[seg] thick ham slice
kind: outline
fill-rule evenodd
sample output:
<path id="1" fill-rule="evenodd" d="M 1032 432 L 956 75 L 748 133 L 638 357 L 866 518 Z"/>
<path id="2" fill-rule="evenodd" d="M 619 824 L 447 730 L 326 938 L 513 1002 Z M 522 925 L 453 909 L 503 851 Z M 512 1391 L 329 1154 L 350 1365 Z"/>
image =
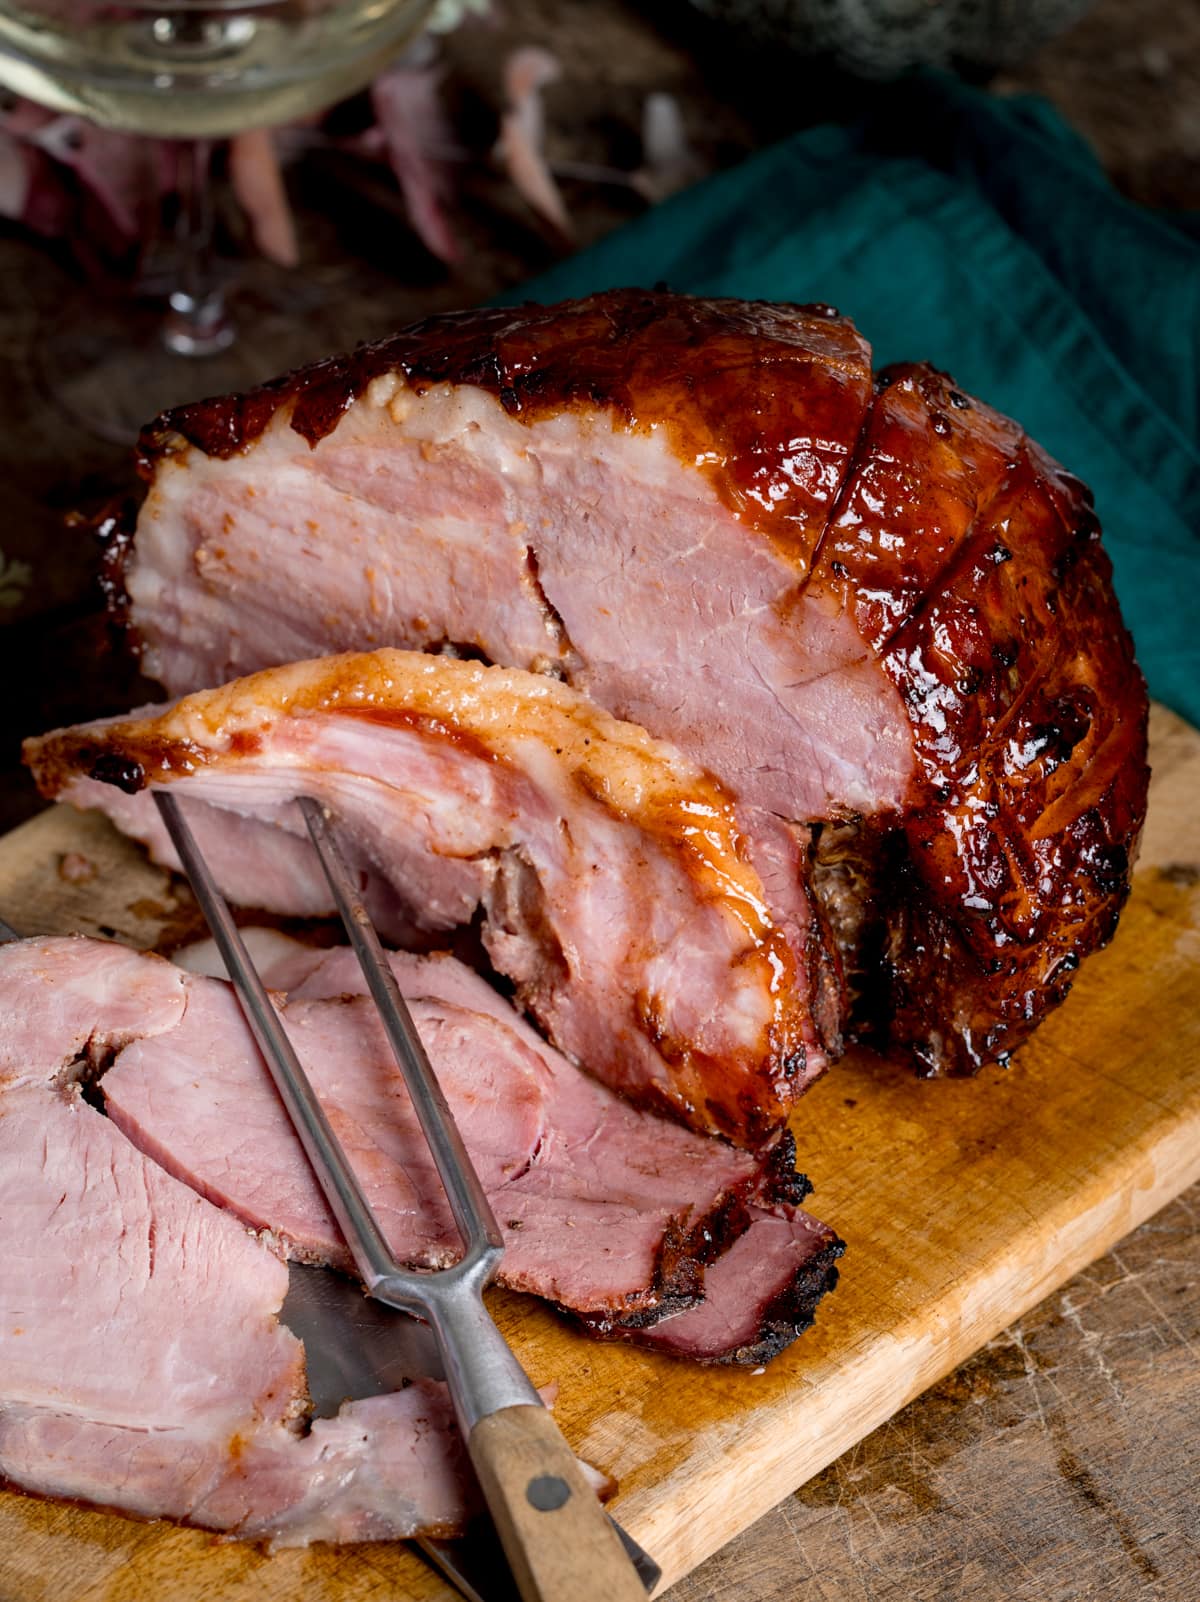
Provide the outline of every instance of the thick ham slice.
<path id="1" fill-rule="evenodd" d="M 617 716 L 638 722 L 720 777 L 742 802 L 820 829 L 817 879 L 864 1007 L 929 1072 L 970 1070 L 1011 1050 L 1066 989 L 1077 963 L 1113 933 L 1146 805 L 1146 695 L 1116 603 L 1088 492 L 1012 424 L 923 365 L 872 374 L 867 344 L 831 310 L 616 291 L 560 306 L 476 311 L 429 320 L 346 358 L 320 363 L 247 395 L 197 403 L 164 416 L 142 437 L 147 493 L 135 531 L 112 546 L 108 577 L 151 673 L 177 694 L 290 659 L 379 645 L 458 651 L 563 677 Z"/>
<path id="2" fill-rule="evenodd" d="M 303 1347 L 279 1322 L 288 1273 L 270 1245 L 196 1190 L 251 1188 L 268 1233 L 281 1238 L 308 1209 L 323 1257 L 338 1253 L 297 1146 L 283 1165 L 273 1162 L 271 1121 L 260 1105 L 267 1079 L 234 1085 L 243 1099 L 220 1120 L 227 1067 L 237 1075 L 245 1030 L 225 984 L 99 941 L 46 939 L 7 946 L 0 958 L 0 1478 L 25 1489 L 289 1546 L 452 1533 L 472 1510 L 445 1388 L 432 1380 L 342 1406 L 336 1417 L 309 1421 Z M 655 1125 L 579 1075 L 512 1016 L 511 1027 L 542 1067 L 556 1068 L 627 1121 L 615 1129 L 596 1119 L 571 1165 L 570 1133 L 546 1124 L 531 1162 L 568 1183 L 533 1186 L 530 1236 L 549 1225 L 559 1234 L 559 1274 L 568 1279 L 602 1238 L 571 1188 L 571 1173 L 604 1171 L 603 1149 L 632 1138 L 632 1121 Z M 719 1301 L 699 1328 L 687 1312 L 672 1321 L 682 1339 L 658 1333 L 657 1347 L 705 1360 L 753 1361 L 780 1340 L 780 1298 L 761 1296 L 760 1284 L 780 1267 L 780 1253 L 758 1267 L 749 1303 L 719 1260 Z M 777 1173 L 741 1210 L 752 1234 L 762 1228 L 764 1201 L 812 1239 L 803 1272 L 797 1254 L 787 1266 L 793 1335 L 809 1322 L 840 1247 L 832 1233 L 782 1198 L 804 1186 Z M 746 1170 L 749 1157 L 661 1123 L 657 1140 L 623 1159 L 655 1201 L 687 1190 L 701 1162 Z M 449 959 L 395 959 L 407 989 L 442 995 L 443 1016 L 466 1000 L 480 1003 L 475 1019 L 492 1025 L 505 1017 L 504 1003 L 475 975 Z M 290 972 L 306 995 L 296 1008 L 358 1017 L 348 956 L 290 953 Z M 176 1117 L 195 1120 L 189 1151 L 206 1147 L 217 1185 L 177 1181 L 167 1131 Z M 355 1132 L 344 1108 L 362 1088 L 362 1039 L 338 1040 L 348 1085 L 324 1085 L 343 1134 Z M 603 1203 L 610 1259 L 636 1236 L 623 1209 Z M 501 1109 L 505 1141 L 527 1121 L 528 1097 L 516 1093 L 516 1109 Z M 81 1091 L 98 1077 L 120 1119 L 104 1118 Z M 758 1345 L 730 1344 L 764 1310 Z M 546 1239 L 515 1277 L 538 1278 Z M 373 1200 L 389 1200 L 378 1169 L 366 1167 Z M 379 1140 L 378 1105 L 356 1102 Z M 509 1221 L 510 1256 L 520 1258 L 521 1232 Z M 208 1081 L 200 1101 L 185 1097 L 200 1072 Z M 127 1124 L 153 1157 L 131 1145 L 121 1125 Z M 625 1333 L 617 1308 L 608 1333 Z M 651 1313 L 643 1298 L 635 1316 L 645 1324 Z"/>
<path id="3" fill-rule="evenodd" d="M 479 1085 L 470 1028 L 461 1030 L 452 1055 L 442 1056 L 434 996 L 444 1012 L 455 1008 L 516 1034 L 550 1086 L 548 1128 L 528 1168 L 493 1197 L 507 1241 L 502 1282 L 555 1300 L 593 1336 L 621 1339 L 702 1362 L 764 1363 L 810 1326 L 820 1298 L 835 1286 L 843 1246 L 830 1228 L 799 1209 L 808 1182 L 790 1169 L 794 1151 L 788 1139 L 762 1164 L 636 1111 L 580 1075 L 528 1028 L 478 975 L 450 957 L 417 958 L 394 952 L 389 960 L 472 1145 L 471 1098 L 466 1119 L 454 1089 L 463 1074 Z M 110 1110 L 137 1143 L 206 1194 L 220 1199 L 253 1225 L 272 1227 L 317 1262 L 342 1263 L 336 1228 L 305 1170 L 304 1160 L 261 1069 L 226 1051 L 227 1029 L 220 1028 L 220 1062 L 204 1066 L 202 1095 L 189 1051 L 177 1058 L 180 1031 L 138 1053 L 127 1052 L 103 1082 Z M 320 1070 L 323 1056 L 301 1023 L 316 1003 L 364 995 L 362 972 L 349 951 L 321 952 L 255 929 L 256 962 L 267 983 L 291 991 L 285 1015 L 306 1062 Z M 356 1135 L 380 1130 L 381 1115 L 344 1070 L 378 1023 L 352 1012 L 359 1033 L 342 1046 L 337 1123 L 343 1139 L 350 1135 L 358 1171 L 372 1176 L 369 1191 L 379 1213 L 393 1221 L 396 1178 L 364 1158 Z M 230 1151 L 226 1098 L 249 1136 Z M 195 952 L 183 960 L 218 973 L 216 954 Z M 658 1257 L 650 1294 L 630 1289 Z M 438 1194 L 431 1173 L 423 1194 Z M 418 1149 L 418 1173 L 429 1166 Z"/>
<path id="4" fill-rule="evenodd" d="M 703 1290 L 704 1265 L 744 1231 L 751 1208 L 795 1199 L 805 1186 L 790 1167 L 790 1142 L 760 1159 L 639 1111 L 582 1073 L 536 1036 L 481 977 L 451 957 L 395 955 L 391 962 L 506 1237 L 500 1282 L 600 1321 L 696 1304 Z M 348 1255 L 230 990 L 218 980 L 189 979 L 187 1015 L 167 1034 L 126 1047 L 101 1086 L 109 1113 L 140 1149 L 252 1227 L 272 1231 L 284 1251 L 297 1259 L 350 1267 Z M 284 1005 L 285 1023 L 397 1255 L 412 1265 L 442 1266 L 461 1250 L 427 1148 L 352 953 L 343 950 L 317 956 Z M 284 972 L 267 964 L 267 977 L 277 984 Z"/>
<path id="5" fill-rule="evenodd" d="M 166 962 L 86 940 L 38 940 L 0 950 L 0 1477 L 29 1490 L 285 1544 L 393 1538 L 456 1528 L 465 1513 L 460 1454 L 443 1386 L 423 1381 L 396 1395 L 359 1402 L 302 1432 L 307 1408 L 303 1347 L 277 1320 L 288 1282 L 284 1264 L 236 1221 L 145 1159 L 80 1093 L 79 1078 L 127 1041 L 169 1037 L 185 1017 L 192 982 Z"/>
<path id="6" fill-rule="evenodd" d="M 102 809 L 167 863 L 175 862 L 149 789 L 169 784 L 189 798 L 196 835 L 225 893 L 244 904 L 295 914 L 330 913 L 333 903 L 293 799 L 306 792 L 329 803 L 361 873 L 367 899 L 383 931 L 446 930 L 482 912 L 482 940 L 496 968 L 514 983 L 518 1000 L 563 1051 L 622 1093 L 706 1129 L 752 1145 L 780 1125 L 789 1106 L 824 1065 L 837 1032 L 840 993 L 803 888 L 805 841 L 766 812 L 737 806 L 717 783 L 685 758 L 550 678 L 445 658 L 383 651 L 270 670 L 165 709 L 64 731 L 27 743 L 27 757 L 46 796 Z"/>
<path id="7" fill-rule="evenodd" d="M 797 1210 L 809 1185 L 794 1169 L 790 1137 L 756 1157 L 637 1110 L 580 1072 L 538 1037 L 481 977 L 453 958 L 393 954 L 391 961 L 506 1236 L 500 1283 L 552 1300 L 597 1336 L 620 1335 L 696 1307 L 709 1294 L 705 1271 L 751 1226 L 766 1244 L 770 1233 L 754 1221 L 771 1212 L 795 1218 L 828 1269 L 842 1249 L 831 1230 Z M 34 942 L 0 952 L 5 1035 L 16 1061 L 50 1037 L 63 1041 L 59 1057 L 87 1065 L 110 1117 L 93 1137 L 125 1150 L 117 1129 L 153 1164 L 267 1237 L 282 1255 L 349 1268 L 351 1263 L 228 984 L 102 943 L 81 940 Z M 291 943 L 262 966 L 271 983 L 290 982 L 293 994 L 280 1002 L 287 1026 L 398 1257 L 414 1266 L 442 1266 L 460 1250 L 444 1196 L 356 963 L 349 952 L 301 950 Z M 818 1280 L 776 1255 L 765 1271 L 778 1296 L 800 1308 L 792 1333 L 798 1333 L 834 1277 Z M 716 1282 L 725 1316 L 744 1323 L 764 1310 L 764 1298 L 724 1273 Z M 712 1321 L 707 1347 L 690 1340 L 686 1354 L 724 1360 L 735 1354 Z M 53 1012 L 48 1033 L 31 998 L 44 996 Z M 74 1098 L 88 1131 L 97 1120 L 94 1108 Z"/>

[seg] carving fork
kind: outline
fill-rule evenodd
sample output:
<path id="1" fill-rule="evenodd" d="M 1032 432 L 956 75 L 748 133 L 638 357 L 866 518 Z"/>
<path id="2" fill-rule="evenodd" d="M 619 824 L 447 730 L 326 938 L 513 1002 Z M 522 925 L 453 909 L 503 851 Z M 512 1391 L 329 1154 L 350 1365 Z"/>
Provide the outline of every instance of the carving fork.
<path id="1" fill-rule="evenodd" d="M 443 1184 L 465 1251 L 460 1261 L 435 1273 L 405 1270 L 393 1257 L 368 1200 L 289 1040 L 174 796 L 157 790 L 154 797 L 287 1111 L 371 1297 L 429 1323 L 439 1346 L 460 1429 L 523 1602 L 645 1602 L 645 1589 L 614 1523 L 608 1518 L 556 1425 L 483 1303 L 482 1291 L 493 1279 L 504 1249 L 503 1237 L 337 842 L 329 810 L 308 796 L 298 801 L 349 938 L 377 1007 Z"/>

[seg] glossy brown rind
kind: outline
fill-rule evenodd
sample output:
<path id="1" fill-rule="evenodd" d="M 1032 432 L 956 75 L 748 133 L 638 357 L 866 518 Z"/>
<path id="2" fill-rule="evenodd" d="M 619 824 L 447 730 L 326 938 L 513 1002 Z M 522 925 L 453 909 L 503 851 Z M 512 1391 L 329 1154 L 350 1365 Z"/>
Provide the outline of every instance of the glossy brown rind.
<path id="1" fill-rule="evenodd" d="M 476 310 L 430 318 L 377 343 L 302 369 L 246 394 L 202 401 L 167 412 L 143 432 L 139 447 L 143 475 L 150 478 L 160 460 L 189 444 L 216 458 L 231 456 L 253 443 L 286 405 L 290 427 L 313 446 L 332 431 L 354 400 L 380 375 L 401 373 L 418 393 L 440 383 L 473 385 L 495 396 L 509 414 L 529 423 L 567 409 L 612 410 L 629 429 L 666 428 L 680 458 L 698 465 L 727 505 L 807 564 L 839 485 L 870 398 L 870 350 L 849 321 L 827 307 L 694 299 L 664 292 L 619 290 L 560 305 Z"/>
<path id="2" fill-rule="evenodd" d="M 1148 794 L 1147 694 L 1115 596 L 1089 492 L 1007 420 L 964 395 L 942 374 L 918 365 L 886 371 L 860 453 L 813 577 L 813 584 L 840 586 L 863 635 L 905 700 L 920 776 L 894 835 L 875 849 L 874 895 L 884 914 L 872 933 L 879 950 L 872 1002 L 888 1016 L 890 1038 L 910 1050 L 923 1073 L 967 1072 L 1008 1055 L 1048 1009 L 1064 998 L 1081 959 L 1111 938 L 1125 897 Z M 878 843 L 881 819 L 868 832 Z"/>
<path id="3" fill-rule="evenodd" d="M 861 1019 L 912 1053 L 922 1072 L 967 1072 L 1008 1054 L 1067 990 L 1075 966 L 1114 932 L 1145 812 L 1147 696 L 1115 598 L 1088 490 L 1043 454 L 1024 432 L 926 365 L 898 366 L 870 381 L 869 350 L 850 324 L 826 307 L 789 307 L 622 289 L 557 306 L 475 311 L 430 319 L 377 344 L 289 375 L 249 394 L 198 403 L 167 414 L 142 435 L 143 473 L 192 446 L 217 457 L 248 449 L 279 413 L 310 446 L 326 436 L 374 377 L 399 372 L 418 392 L 441 382 L 479 386 L 526 423 L 569 409 L 609 411 L 628 430 L 662 429 L 685 468 L 702 474 L 752 538 L 764 537 L 795 566 L 797 589 L 788 609 L 801 631 L 809 598 L 850 611 L 864 648 L 902 697 L 911 732 L 915 776 L 898 811 L 798 820 L 826 825 L 818 860 L 837 829 L 842 870 L 821 876 L 845 968 L 861 998 Z M 859 898 L 860 916 L 848 915 L 847 885 Z"/>

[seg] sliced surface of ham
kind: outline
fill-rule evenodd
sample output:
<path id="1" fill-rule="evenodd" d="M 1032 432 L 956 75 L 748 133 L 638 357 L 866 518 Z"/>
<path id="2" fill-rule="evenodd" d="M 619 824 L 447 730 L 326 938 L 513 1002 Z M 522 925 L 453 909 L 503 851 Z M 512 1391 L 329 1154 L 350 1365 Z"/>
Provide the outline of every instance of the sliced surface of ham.
<path id="1" fill-rule="evenodd" d="M 803 1183 L 790 1168 L 791 1144 L 760 1159 L 637 1110 L 547 1047 L 480 976 L 451 957 L 392 955 L 391 963 L 506 1238 L 499 1282 L 600 1321 L 696 1303 L 702 1291 L 705 1264 L 745 1230 L 750 1208 L 802 1194 Z M 174 1174 L 257 1229 L 270 1230 L 288 1256 L 349 1268 L 337 1230 L 227 984 L 199 977 L 189 981 L 187 1016 L 166 1035 L 127 1046 L 100 1086 L 110 1115 L 136 1144 Z M 398 1258 L 412 1265 L 444 1266 L 460 1252 L 441 1186 L 357 964 L 347 950 L 321 954 L 282 1006 L 285 1024 Z M 284 974 L 278 963 L 266 975 L 276 984 Z"/>
<path id="2" fill-rule="evenodd" d="M 926 365 L 872 372 L 868 345 L 828 307 L 778 306 L 624 290 L 558 306 L 481 310 L 430 319 L 349 357 L 319 363 L 245 395 L 197 403 L 165 415 L 142 436 L 147 493 L 135 530 L 113 543 L 108 570 L 149 672 L 177 695 L 274 663 L 377 644 L 459 652 L 563 677 L 617 716 L 643 725 L 722 779 L 742 803 L 821 830 L 817 881 L 869 1018 L 930 1072 L 969 1071 L 1010 1051 L 1066 992 L 1078 962 L 1113 934 L 1145 810 L 1147 697 L 1114 596 L 1089 493 L 1020 430 Z"/>
<path id="3" fill-rule="evenodd" d="M 739 807 L 709 775 L 638 728 L 615 721 L 577 692 L 547 677 L 452 659 L 388 651 L 275 668 L 162 709 L 71 729 L 27 743 L 26 754 L 44 794 L 82 806 L 99 806 L 162 861 L 177 866 L 150 790 L 169 785 L 189 801 L 189 818 L 219 883 L 237 902 L 282 913 L 329 914 L 332 900 L 294 800 L 312 794 L 332 807 L 376 921 L 384 932 L 443 931 L 482 914 L 482 939 L 492 963 L 514 984 L 518 1001 L 561 1049 L 625 1096 L 751 1146 L 780 1126 L 791 1103 L 822 1068 L 838 1035 L 840 987 L 803 888 L 807 839 L 762 810 Z"/>
<path id="4" fill-rule="evenodd" d="M 809 1327 L 821 1297 L 835 1286 L 843 1246 L 829 1227 L 799 1209 L 808 1181 L 794 1172 L 790 1138 L 763 1164 L 636 1111 L 578 1073 L 529 1029 L 486 982 L 456 959 L 392 953 L 389 961 L 457 1111 L 453 1084 L 463 1069 L 439 1050 L 429 1022 L 432 997 L 516 1033 L 549 1084 L 548 1129 L 529 1167 L 492 1199 L 507 1239 L 502 1282 L 558 1301 L 592 1336 L 621 1339 L 702 1362 L 764 1363 Z M 165 1060 L 176 1048 L 176 1036 L 136 1057 L 127 1053 L 103 1084 L 115 1118 L 139 1123 L 134 1138 L 208 1195 L 216 1190 L 251 1224 L 280 1221 L 304 1194 L 306 1255 L 323 1262 L 340 1262 L 336 1230 L 319 1196 L 305 1189 L 298 1149 L 278 1110 L 263 1105 L 263 1071 L 238 1086 L 237 1104 L 254 1135 L 255 1169 L 227 1156 L 228 1141 L 216 1132 L 225 1087 L 224 1066 L 206 1076 L 209 1097 L 220 1080 L 212 1118 L 197 1101 L 188 1056 L 178 1065 Z M 364 984 L 357 962 L 348 950 L 318 951 L 265 930 L 253 930 L 254 957 L 266 983 L 288 991 L 287 1026 L 316 1001 L 363 996 Z M 653 1295 L 629 1290 L 631 1265 L 644 1274 L 658 1252 Z M 388 1217 L 388 1179 L 376 1168 L 371 1198 Z M 194 953 L 187 966 L 220 973 L 215 953 Z M 378 1028 L 373 1019 L 341 1059 L 344 1063 Z M 379 1124 L 356 1097 L 355 1126 Z M 337 1126 L 345 1139 L 351 1121 L 341 1110 Z M 473 1078 L 472 1052 L 462 1060 Z M 230 1194 L 231 1183 L 253 1206 Z"/>
<path id="5" fill-rule="evenodd" d="M 137 1151 L 81 1094 L 80 1079 L 129 1042 L 170 1036 L 186 1016 L 193 982 L 167 962 L 84 939 L 26 941 L 0 951 L 0 1477 L 31 1492 L 83 1500 L 146 1517 L 165 1517 L 279 1544 L 395 1538 L 456 1528 L 465 1516 L 460 1454 L 444 1386 L 422 1381 L 395 1395 L 356 1403 L 302 1433 L 308 1404 L 302 1346 L 278 1321 L 288 1270 L 260 1239 Z"/>
<path id="6" fill-rule="evenodd" d="M 809 1184 L 794 1171 L 790 1137 L 758 1157 L 636 1109 L 578 1070 L 537 1036 L 486 981 L 454 958 L 394 954 L 391 962 L 505 1235 L 500 1283 L 547 1298 L 600 1337 L 678 1314 L 709 1296 L 706 1274 L 757 1219 L 775 1211 L 797 1219 L 819 1249 L 841 1252 L 831 1229 L 797 1210 Z M 72 1062 L 71 1104 L 96 1140 L 141 1153 L 174 1181 L 180 1181 L 295 1260 L 352 1266 L 229 985 L 98 941 L 29 942 L 0 951 L 7 1050 L 14 1061 L 33 1056 L 45 1038 L 61 1041 L 57 1063 Z M 441 1187 L 357 964 L 349 950 L 305 951 L 291 944 L 262 965 L 268 981 L 293 987 L 278 1003 L 288 1029 L 398 1257 L 413 1266 L 443 1266 L 460 1250 Z M 742 1298 L 736 1276 L 722 1275 L 722 1304 L 730 1318 L 753 1319 L 764 1298 Z M 97 1090 L 110 1119 L 77 1096 L 76 1078 L 103 1070 Z M 788 1275 L 778 1254 L 767 1270 L 782 1295 L 801 1265 Z M 729 1342 L 701 1354 L 725 1359 Z M 806 1299 L 809 1317 L 824 1284 Z"/>

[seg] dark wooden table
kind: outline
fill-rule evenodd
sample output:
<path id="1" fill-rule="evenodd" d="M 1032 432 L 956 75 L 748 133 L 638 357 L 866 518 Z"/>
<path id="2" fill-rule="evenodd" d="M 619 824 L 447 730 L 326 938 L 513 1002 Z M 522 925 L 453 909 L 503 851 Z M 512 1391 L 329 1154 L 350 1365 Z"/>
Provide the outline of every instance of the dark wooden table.
<path id="1" fill-rule="evenodd" d="M 1200 1596 L 1200 1188 L 1194 1189 L 671 1590 L 669 1601 L 908 1602 L 1196 1601 Z M 38 804 L 15 761 L 22 733 L 131 704 L 143 687 L 109 639 L 94 599 L 95 552 L 87 537 L 64 527 L 64 513 L 129 481 L 128 456 L 67 420 L 48 397 L 44 339 L 79 289 L 54 254 L 10 229 L 0 230 L 0 358 L 7 374 L 0 401 L 5 512 L 0 524 L 0 646 L 5 689 L 0 716 L 0 828 L 18 821 Z M 613 0 L 508 0 L 500 27 L 456 36 L 449 46 L 453 96 L 485 141 L 499 101 L 498 64 L 508 44 L 538 42 L 557 50 L 567 75 L 548 95 L 555 151 L 577 161 L 631 166 L 642 99 L 652 89 L 676 94 L 703 164 L 716 170 L 784 131 L 798 101 L 836 115 L 838 97 L 814 83 L 810 97 L 770 92 L 802 69 L 741 54 L 679 6 L 636 7 Z M 464 267 L 447 274 L 422 253 L 398 218 L 344 192 L 344 175 L 315 164 L 292 175 L 303 226 L 304 266 L 295 276 L 247 259 L 235 271 L 246 383 L 439 309 L 478 301 L 550 263 L 563 247 L 537 225 L 500 175 L 483 164 L 464 175 Z M 1173 0 L 1104 0 L 1082 24 L 997 86 L 1046 92 L 1094 142 L 1115 181 L 1138 200 L 1180 208 L 1200 208 L 1200 7 Z M 575 181 L 565 185 L 582 244 L 637 214 L 644 203 L 632 191 Z M 202 365 L 183 382 L 206 387 Z"/>

